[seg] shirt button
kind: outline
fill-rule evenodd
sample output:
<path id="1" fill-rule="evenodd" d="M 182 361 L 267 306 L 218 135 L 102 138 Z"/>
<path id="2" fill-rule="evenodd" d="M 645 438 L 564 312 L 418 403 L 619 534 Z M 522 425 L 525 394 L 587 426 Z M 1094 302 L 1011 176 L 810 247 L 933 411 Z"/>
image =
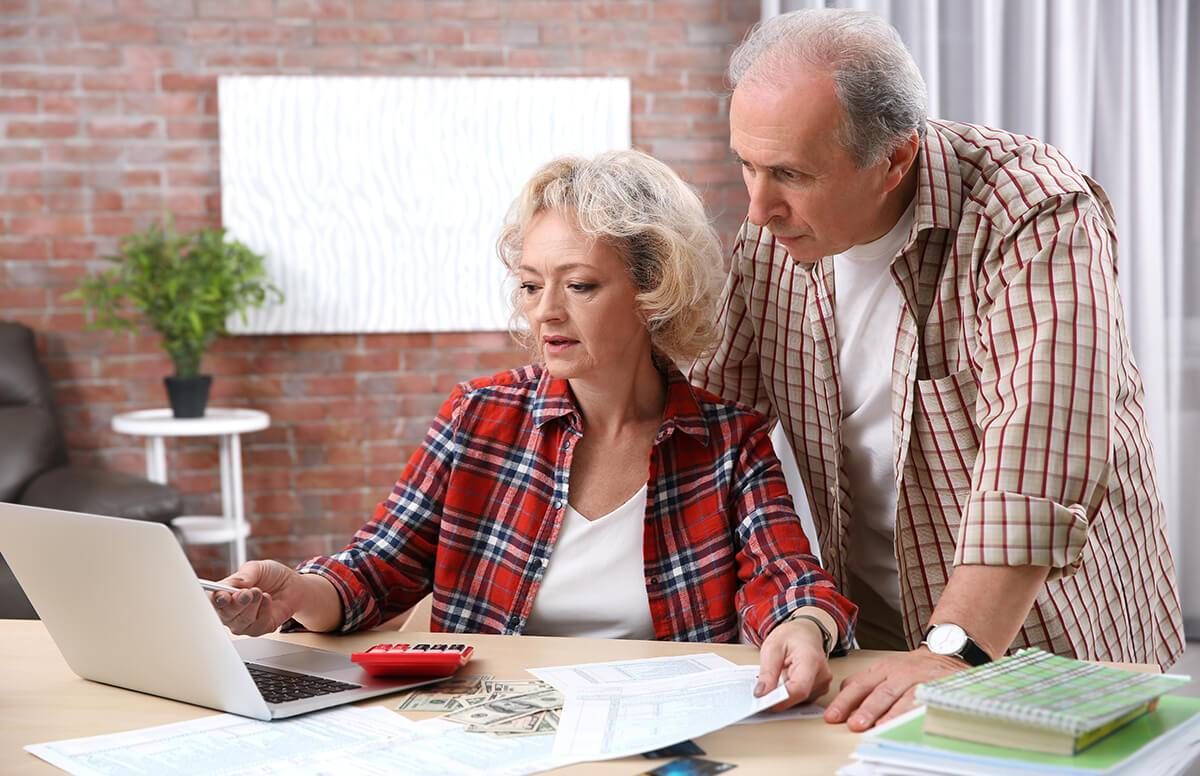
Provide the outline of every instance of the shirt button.
<path id="1" fill-rule="evenodd" d="M 562 500 L 558 500 L 556 499 L 553 503 L 553 507 L 556 509 L 561 509 L 563 505 L 563 504 Z"/>
<path id="2" fill-rule="evenodd" d="M 520 619 L 519 615 L 512 615 L 508 620 L 507 625 L 510 630 L 515 629 L 520 622 Z"/>

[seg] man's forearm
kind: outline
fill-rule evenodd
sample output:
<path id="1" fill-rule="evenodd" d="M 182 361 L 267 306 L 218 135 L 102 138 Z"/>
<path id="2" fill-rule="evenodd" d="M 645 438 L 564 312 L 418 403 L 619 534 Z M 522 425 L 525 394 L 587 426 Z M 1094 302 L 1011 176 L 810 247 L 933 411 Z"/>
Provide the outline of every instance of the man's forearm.
<path id="1" fill-rule="evenodd" d="M 1007 650 L 1027 616 L 1049 573 L 1049 566 L 1001 566 L 961 565 L 955 567 L 930 620 L 930 624 L 951 623 L 959 625 L 992 657 L 999 657 Z"/>

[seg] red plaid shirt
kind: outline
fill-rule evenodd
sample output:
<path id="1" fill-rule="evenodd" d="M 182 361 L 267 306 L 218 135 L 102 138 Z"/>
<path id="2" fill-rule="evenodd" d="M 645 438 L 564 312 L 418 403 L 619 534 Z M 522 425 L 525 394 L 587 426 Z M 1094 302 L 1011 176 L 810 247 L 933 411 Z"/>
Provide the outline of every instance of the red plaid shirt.
<path id="1" fill-rule="evenodd" d="M 554 379 L 539 366 L 528 366 L 457 386 L 388 497 L 342 552 L 308 561 L 298 570 L 322 575 L 333 583 L 343 600 L 343 632 L 370 627 L 411 607 L 432 590 L 432 628 L 437 631 L 520 634 L 525 627 L 562 523 L 574 450 L 582 435 L 582 419 L 566 380 Z M 690 386 L 680 372 L 670 370 L 664 416 L 650 456 L 644 543 L 645 581 L 657 639 L 726 642 L 738 640 L 740 615 L 744 635 L 756 645 L 793 610 L 811 604 L 831 614 L 839 628 L 839 646 L 847 648 L 856 608 L 838 593 L 811 553 L 769 440 L 765 419 L 756 412 Z"/>

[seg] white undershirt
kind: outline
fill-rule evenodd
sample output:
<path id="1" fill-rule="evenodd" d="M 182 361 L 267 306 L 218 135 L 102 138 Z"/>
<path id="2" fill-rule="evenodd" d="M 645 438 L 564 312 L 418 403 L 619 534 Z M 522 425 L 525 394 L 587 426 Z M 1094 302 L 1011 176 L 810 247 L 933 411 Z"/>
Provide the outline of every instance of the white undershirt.
<path id="1" fill-rule="evenodd" d="M 897 330 L 903 299 L 890 274 L 890 263 L 906 243 L 913 223 L 915 200 L 887 234 L 870 243 L 855 246 L 834 257 L 835 313 L 842 401 L 842 438 L 849 489 L 853 506 L 849 569 L 898 612 L 901 607 L 894 544 L 896 497 L 892 431 L 891 380 Z"/>
<path id="2" fill-rule="evenodd" d="M 551 557 L 523 632 L 529 635 L 567 636 L 605 638 L 651 639 L 655 637 L 645 580 L 643 545 L 647 488 L 644 484 L 629 500 L 607 515 L 590 521 L 568 504 Z"/>

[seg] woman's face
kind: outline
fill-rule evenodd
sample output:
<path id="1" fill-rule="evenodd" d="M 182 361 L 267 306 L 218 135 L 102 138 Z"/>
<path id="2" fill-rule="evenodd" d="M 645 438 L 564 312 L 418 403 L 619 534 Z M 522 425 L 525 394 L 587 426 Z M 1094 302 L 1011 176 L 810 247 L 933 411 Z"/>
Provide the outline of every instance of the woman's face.
<path id="1" fill-rule="evenodd" d="M 555 378 L 594 378 L 622 374 L 650 353 L 649 334 L 635 301 L 637 291 L 620 256 L 610 246 L 584 238 L 565 218 L 553 211 L 543 211 L 534 217 L 522 243 L 522 258 L 516 274 L 521 285 L 521 302 L 539 353 L 548 370 Z"/>

